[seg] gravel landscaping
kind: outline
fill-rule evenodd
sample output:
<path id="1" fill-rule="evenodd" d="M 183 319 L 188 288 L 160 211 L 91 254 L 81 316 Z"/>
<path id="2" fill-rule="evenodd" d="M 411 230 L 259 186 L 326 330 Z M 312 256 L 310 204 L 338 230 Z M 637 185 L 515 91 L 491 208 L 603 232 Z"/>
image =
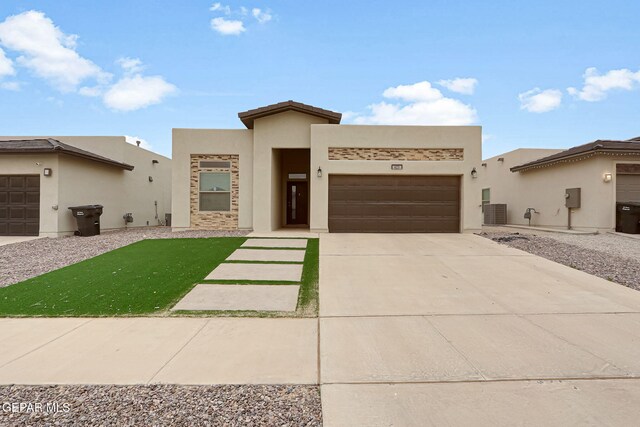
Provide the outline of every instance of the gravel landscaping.
<path id="1" fill-rule="evenodd" d="M 525 251 L 631 288 L 640 290 L 640 240 L 611 234 L 581 235 L 554 233 L 538 233 L 532 230 L 514 231 L 492 227 L 484 230 L 480 235 L 503 244 Z"/>
<path id="2" fill-rule="evenodd" d="M 72 426 L 89 425 L 112 426 L 120 425 L 143 426 L 173 425 L 186 426 L 322 426 L 319 387 L 311 386 L 223 385 L 219 386 L 187 386 L 165 385 L 123 386 L 101 386 L 7 386 L 0 389 L 0 425 L 41 425 Z M 61 411 L 56 413 L 35 412 L 11 412 L 10 403 L 39 403 L 43 405 L 56 403 Z"/>
<path id="3" fill-rule="evenodd" d="M 144 239 L 194 238 L 246 236 L 247 231 L 194 231 L 172 232 L 168 227 L 153 227 L 151 228 L 136 228 L 107 232 L 98 236 L 86 237 L 71 236 L 56 238 L 44 238 L 0 246 L 0 287 L 19 282 L 79 262 Z"/>

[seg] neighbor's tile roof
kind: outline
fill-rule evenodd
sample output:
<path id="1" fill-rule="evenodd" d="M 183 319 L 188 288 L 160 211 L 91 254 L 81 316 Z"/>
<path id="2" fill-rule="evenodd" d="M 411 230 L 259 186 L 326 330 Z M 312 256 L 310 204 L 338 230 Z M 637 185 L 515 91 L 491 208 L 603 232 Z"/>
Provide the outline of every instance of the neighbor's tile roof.
<path id="1" fill-rule="evenodd" d="M 525 171 L 530 169 L 554 164 L 571 160 L 581 160 L 598 154 L 615 155 L 640 155 L 640 137 L 636 137 L 628 140 L 598 140 L 585 144 L 567 149 L 567 150 L 510 168 L 511 172 Z"/>
<path id="2" fill-rule="evenodd" d="M 130 171 L 134 169 L 134 166 L 111 159 L 67 144 L 54 139 L 11 140 L 0 141 L 0 154 L 21 154 L 44 153 L 57 153 L 86 159 L 118 167 Z"/>
<path id="3" fill-rule="evenodd" d="M 249 129 L 253 129 L 254 120 L 260 118 L 275 114 L 281 113 L 287 111 L 295 111 L 323 118 L 327 119 L 330 124 L 339 124 L 343 114 L 290 100 L 238 113 L 238 116 L 245 126 Z"/>

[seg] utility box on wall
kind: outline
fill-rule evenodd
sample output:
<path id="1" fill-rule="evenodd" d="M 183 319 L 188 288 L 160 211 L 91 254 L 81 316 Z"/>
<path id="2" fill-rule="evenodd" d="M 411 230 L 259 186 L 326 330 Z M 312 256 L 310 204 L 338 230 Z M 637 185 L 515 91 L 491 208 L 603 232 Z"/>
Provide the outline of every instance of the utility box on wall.
<path id="1" fill-rule="evenodd" d="M 581 188 L 570 188 L 565 190 L 565 206 L 568 208 L 580 208 L 581 202 Z"/>

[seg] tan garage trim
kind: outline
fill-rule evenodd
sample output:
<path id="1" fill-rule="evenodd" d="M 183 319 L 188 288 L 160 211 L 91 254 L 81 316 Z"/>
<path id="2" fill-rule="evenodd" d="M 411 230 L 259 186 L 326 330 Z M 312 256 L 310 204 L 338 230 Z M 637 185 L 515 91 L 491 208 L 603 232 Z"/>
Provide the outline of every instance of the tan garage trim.
<path id="1" fill-rule="evenodd" d="M 386 232 L 425 233 L 429 232 L 454 233 L 460 232 L 460 176 L 363 175 L 329 175 L 329 215 L 328 219 L 330 232 Z"/>
<path id="2" fill-rule="evenodd" d="M 238 217 L 239 175 L 239 155 L 208 155 L 196 154 L 190 156 L 190 166 L 191 170 L 190 181 L 190 227 L 197 229 L 209 229 L 232 230 L 238 228 Z M 200 172 L 219 172 L 223 170 L 216 168 L 201 167 L 201 160 L 207 161 L 230 162 L 230 168 L 223 171 L 230 171 L 231 189 L 230 211 L 199 211 L 199 205 L 200 194 L 199 189 Z"/>
<path id="3" fill-rule="evenodd" d="M 359 147 L 328 147 L 328 156 L 329 160 L 372 160 L 387 161 L 391 160 L 406 161 L 436 161 L 449 160 L 462 161 L 464 149 L 448 149 L 406 148 L 373 148 L 369 147 L 365 148 Z"/>

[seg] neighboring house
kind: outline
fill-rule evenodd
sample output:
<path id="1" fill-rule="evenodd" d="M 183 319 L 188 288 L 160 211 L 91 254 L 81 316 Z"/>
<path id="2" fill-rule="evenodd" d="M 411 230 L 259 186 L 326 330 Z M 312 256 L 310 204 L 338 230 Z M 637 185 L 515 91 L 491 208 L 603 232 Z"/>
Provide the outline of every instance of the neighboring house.
<path id="1" fill-rule="evenodd" d="M 569 210 L 565 205 L 566 189 L 580 188 L 580 208 L 571 208 L 571 220 L 572 228 L 594 231 L 598 230 L 605 231 L 614 229 L 616 218 L 616 202 L 640 202 L 640 137 L 623 141 L 599 140 L 565 150 L 529 149 L 518 149 L 485 160 L 479 174 L 478 180 L 482 187 L 483 204 L 507 204 L 507 223 L 517 225 L 526 225 L 530 222 L 523 217 L 527 208 L 535 209 L 531 219 L 531 226 L 557 228 L 567 228 L 569 223 Z"/>
<path id="2" fill-rule="evenodd" d="M 480 228 L 480 187 L 473 177 L 481 162 L 481 128 L 477 126 L 380 126 L 340 125 L 341 114 L 292 101 L 287 101 L 237 114 L 247 129 L 230 130 L 210 129 L 173 129 L 173 185 L 172 208 L 174 229 L 251 229 L 262 232 L 287 227 L 309 228 L 313 231 L 348 232 L 453 232 L 474 231 Z"/>
<path id="3" fill-rule="evenodd" d="M 89 204 L 102 204 L 104 208 L 100 221 L 102 230 L 120 228 L 164 224 L 165 213 L 170 212 L 171 184 L 171 160 L 165 157 L 126 142 L 125 137 L 0 137 L 0 235 L 36 235 L 53 237 L 73 233 L 77 228 L 76 221 L 68 207 Z M 128 213 L 132 213 L 133 221 L 127 224 L 122 216 Z"/>

